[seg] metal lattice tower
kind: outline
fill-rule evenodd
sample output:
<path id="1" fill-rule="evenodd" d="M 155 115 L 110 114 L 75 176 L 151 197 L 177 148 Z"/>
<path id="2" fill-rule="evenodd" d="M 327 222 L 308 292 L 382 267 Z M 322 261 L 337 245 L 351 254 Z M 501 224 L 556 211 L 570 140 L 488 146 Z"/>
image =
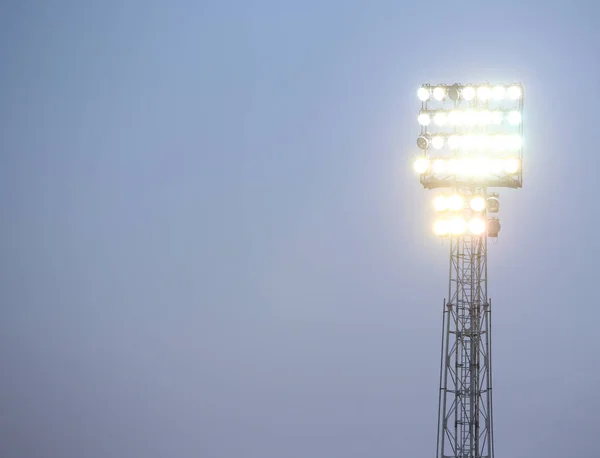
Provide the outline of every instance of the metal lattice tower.
<path id="1" fill-rule="evenodd" d="M 449 300 L 444 301 L 443 326 L 438 424 L 437 457 L 478 458 L 483 457 L 494 458 L 493 438 L 491 374 L 491 308 L 487 292 L 487 234 L 479 235 L 463 235 L 450 238 L 450 263 Z"/>
<path id="2" fill-rule="evenodd" d="M 417 119 L 422 128 L 416 144 L 422 151 L 415 161 L 415 169 L 425 190 L 445 191 L 434 199 L 435 210 L 442 216 L 434 223 L 434 233 L 450 242 L 450 265 L 448 298 L 444 300 L 436 458 L 494 458 L 491 333 L 491 302 L 488 296 L 488 239 L 498 237 L 500 229 L 499 219 L 493 215 L 499 212 L 498 193 L 489 192 L 490 188 L 521 188 L 523 181 L 522 170 L 523 146 L 523 86 L 519 83 L 492 86 L 487 83 L 465 85 L 456 83 L 452 85 L 422 85 L 416 93 L 422 104 Z"/>

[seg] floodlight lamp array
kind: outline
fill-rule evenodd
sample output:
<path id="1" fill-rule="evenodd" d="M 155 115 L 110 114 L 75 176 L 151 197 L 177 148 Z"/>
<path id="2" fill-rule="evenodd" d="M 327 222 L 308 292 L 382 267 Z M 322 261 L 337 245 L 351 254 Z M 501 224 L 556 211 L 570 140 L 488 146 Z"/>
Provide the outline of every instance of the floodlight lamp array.
<path id="1" fill-rule="evenodd" d="M 454 236 L 459 236 L 467 234 L 471 235 L 480 236 L 485 234 L 487 226 L 486 220 L 481 217 L 475 217 L 470 219 L 466 219 L 460 216 L 456 216 L 451 218 L 439 218 L 434 222 L 433 229 L 435 235 L 442 237 L 453 235 Z"/>
<path id="2" fill-rule="evenodd" d="M 420 149 L 425 150 L 432 148 L 437 150 L 441 150 L 447 145 L 451 151 L 474 152 L 480 152 L 482 151 L 500 153 L 516 153 L 520 151 L 522 147 L 522 137 L 518 134 L 507 135 L 501 134 L 459 134 L 439 133 L 423 132 L 417 139 L 417 145 Z"/>
<path id="3" fill-rule="evenodd" d="M 469 102 L 476 100 L 483 102 L 492 101 L 502 101 L 506 100 L 519 101 L 523 96 L 523 90 L 520 83 L 507 85 L 503 84 L 499 85 L 480 84 L 476 85 L 464 85 L 458 84 L 450 85 L 441 84 L 432 86 L 430 85 L 424 85 L 417 90 L 417 96 L 420 101 L 426 102 L 432 99 L 441 102 L 447 99 L 454 101 L 464 100 Z"/>
<path id="4" fill-rule="evenodd" d="M 436 212 L 440 215 L 435 221 L 433 225 L 433 230 L 434 234 L 441 237 L 470 235 L 475 236 L 482 236 L 487 235 L 493 237 L 497 237 L 500 229 L 498 218 L 493 218 L 488 220 L 486 214 L 490 200 L 486 198 L 485 193 L 477 193 L 464 195 L 456 192 L 449 195 L 438 195 L 433 200 L 433 205 Z M 497 198 L 497 194 L 492 194 L 489 196 Z"/>
<path id="5" fill-rule="evenodd" d="M 417 146 L 422 152 L 415 162 L 415 169 L 420 176 L 421 183 L 427 188 L 452 187 L 458 184 L 466 186 L 470 183 L 485 184 L 488 179 L 491 186 L 518 188 L 522 183 L 523 127 L 523 88 L 521 84 L 503 84 L 495 85 L 485 84 L 422 85 L 416 92 L 422 103 L 417 119 L 421 131 L 417 138 Z"/>

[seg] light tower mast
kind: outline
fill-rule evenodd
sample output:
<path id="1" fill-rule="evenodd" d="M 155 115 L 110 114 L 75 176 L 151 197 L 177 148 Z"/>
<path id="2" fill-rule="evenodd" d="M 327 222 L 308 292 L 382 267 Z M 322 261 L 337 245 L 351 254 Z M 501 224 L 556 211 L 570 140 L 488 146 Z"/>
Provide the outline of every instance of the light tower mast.
<path id="1" fill-rule="evenodd" d="M 446 191 L 434 198 L 434 209 L 442 215 L 433 226 L 435 234 L 450 240 L 450 268 L 448 298 L 444 300 L 437 443 L 437 458 L 494 458 L 492 387 L 491 323 L 491 301 L 488 296 L 487 271 L 488 239 L 498 237 L 500 226 L 499 219 L 491 216 L 499 211 L 498 194 L 489 192 L 489 188 L 522 188 L 522 134 L 523 88 L 521 84 L 491 86 L 487 84 L 423 85 L 417 92 L 422 105 L 418 120 L 422 127 L 416 143 L 423 152 L 415 161 L 415 168 L 425 189 Z M 429 102 L 438 106 L 430 108 Z M 429 130 L 433 123 L 435 132 Z"/>

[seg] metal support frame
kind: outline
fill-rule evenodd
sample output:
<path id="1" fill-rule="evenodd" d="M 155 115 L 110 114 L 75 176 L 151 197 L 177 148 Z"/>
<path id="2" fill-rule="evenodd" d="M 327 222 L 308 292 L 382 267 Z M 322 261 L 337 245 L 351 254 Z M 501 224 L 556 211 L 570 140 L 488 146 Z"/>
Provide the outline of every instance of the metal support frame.
<path id="1" fill-rule="evenodd" d="M 470 235 L 450 237 L 449 301 L 444 301 L 440 374 L 440 385 L 438 419 L 437 458 L 494 458 L 493 427 L 491 337 L 491 302 L 488 297 L 487 284 L 487 261 L 488 239 L 486 233 L 480 236 Z"/>

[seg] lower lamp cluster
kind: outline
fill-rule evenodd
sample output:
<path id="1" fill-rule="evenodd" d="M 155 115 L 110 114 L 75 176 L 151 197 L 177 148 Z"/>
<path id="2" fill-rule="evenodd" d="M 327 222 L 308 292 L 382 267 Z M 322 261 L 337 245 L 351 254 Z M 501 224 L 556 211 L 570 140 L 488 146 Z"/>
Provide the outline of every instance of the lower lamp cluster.
<path id="1" fill-rule="evenodd" d="M 438 195 L 433 202 L 435 210 L 441 215 L 434 223 L 433 230 L 436 235 L 441 237 L 450 236 L 458 236 L 467 234 L 478 236 L 486 234 L 490 237 L 497 237 L 500 230 L 500 224 L 498 218 L 491 218 L 487 217 L 487 213 L 498 213 L 499 209 L 499 202 L 497 194 L 490 194 L 489 196 L 477 195 L 463 196 L 459 194 L 454 194 L 450 195 Z"/>

